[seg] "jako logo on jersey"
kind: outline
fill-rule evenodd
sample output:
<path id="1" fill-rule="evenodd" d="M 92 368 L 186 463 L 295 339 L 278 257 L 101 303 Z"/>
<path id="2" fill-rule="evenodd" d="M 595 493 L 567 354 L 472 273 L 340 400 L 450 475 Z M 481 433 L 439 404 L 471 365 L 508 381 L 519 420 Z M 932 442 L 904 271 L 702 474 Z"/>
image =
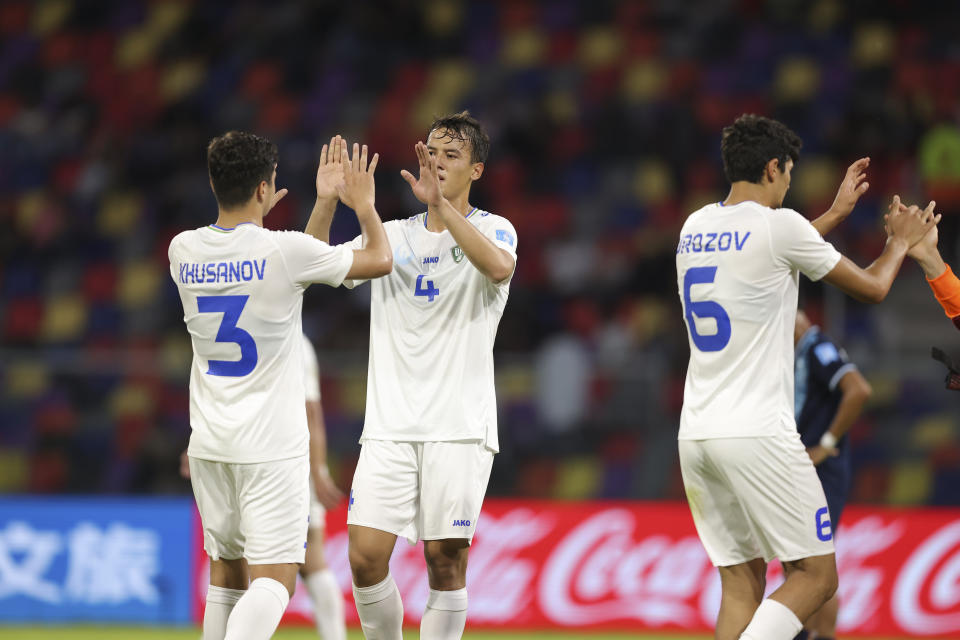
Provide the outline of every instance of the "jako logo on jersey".
<path id="1" fill-rule="evenodd" d="M 687 234 L 681 237 L 676 253 L 724 252 L 733 249 L 737 251 L 741 251 L 750 235 L 749 231 L 741 237 L 739 231 L 731 232 L 727 231 L 719 233 L 707 233 Z"/>
<path id="2" fill-rule="evenodd" d="M 461 262 L 464 256 L 463 250 L 458 246 L 454 246 L 451 250 L 452 256 L 456 264 L 457 263 Z"/>
<path id="3" fill-rule="evenodd" d="M 457 527 L 461 526 L 465 527 L 469 527 L 471 525 L 471 521 L 469 520 L 454 520 L 453 522 L 453 526 Z"/>
<path id="4" fill-rule="evenodd" d="M 427 257 L 423 258 L 423 264 L 435 264 L 439 262 L 439 256 L 430 256 L 432 257 Z"/>
<path id="5" fill-rule="evenodd" d="M 496 238 L 498 241 L 507 243 L 511 246 L 515 245 L 514 244 L 514 239 L 512 234 L 505 230 L 496 230 Z"/>

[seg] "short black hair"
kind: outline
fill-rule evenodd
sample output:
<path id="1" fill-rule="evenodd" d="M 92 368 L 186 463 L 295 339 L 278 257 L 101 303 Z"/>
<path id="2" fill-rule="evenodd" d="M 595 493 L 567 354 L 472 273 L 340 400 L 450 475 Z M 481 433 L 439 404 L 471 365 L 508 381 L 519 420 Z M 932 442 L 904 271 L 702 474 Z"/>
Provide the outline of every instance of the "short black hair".
<path id="1" fill-rule="evenodd" d="M 255 191 L 262 181 L 270 181 L 278 160 L 278 150 L 276 145 L 265 138 L 250 133 L 238 131 L 230 131 L 211 140 L 207 148 L 207 157 L 208 171 L 215 196 L 220 206 L 227 209 L 243 205 L 252 198 Z"/>
<path id="2" fill-rule="evenodd" d="M 764 168 L 771 159 L 779 160 L 779 169 L 783 171 L 788 158 L 797 163 L 802 142 L 798 135 L 781 122 L 765 117 L 752 114 L 744 114 L 722 130 L 721 150 L 724 172 L 730 183 L 741 181 L 760 183 Z"/>
<path id="3" fill-rule="evenodd" d="M 437 130 L 444 130 L 450 138 L 456 140 L 469 141 L 471 146 L 471 163 L 483 163 L 487 161 L 490 145 L 489 137 L 478 120 L 470 115 L 469 111 L 465 110 L 458 113 L 435 118 L 428 130 L 428 135 Z"/>

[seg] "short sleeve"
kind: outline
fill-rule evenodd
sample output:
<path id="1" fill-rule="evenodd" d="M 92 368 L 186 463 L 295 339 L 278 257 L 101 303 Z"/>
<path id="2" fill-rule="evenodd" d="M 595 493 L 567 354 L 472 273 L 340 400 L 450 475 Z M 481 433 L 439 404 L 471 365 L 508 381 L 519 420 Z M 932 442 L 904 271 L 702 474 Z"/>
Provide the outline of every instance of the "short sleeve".
<path id="1" fill-rule="evenodd" d="M 309 235 L 301 232 L 286 231 L 275 233 L 275 238 L 280 247 L 289 275 L 293 281 L 305 286 L 314 283 L 320 283 L 335 287 L 340 285 L 353 264 L 353 252 L 345 245 L 332 246 Z"/>
<path id="2" fill-rule="evenodd" d="M 302 339 L 303 343 L 304 384 L 305 392 L 305 401 L 310 402 L 319 402 L 321 398 L 319 370 L 318 359 L 314 347 L 305 334 Z"/>
<path id="3" fill-rule="evenodd" d="M 512 224 L 503 217 L 490 215 L 489 220 L 484 226 L 482 230 L 485 236 L 489 238 L 495 245 L 507 251 L 516 261 L 517 253 L 517 234 Z"/>
<path id="4" fill-rule="evenodd" d="M 478 226 L 482 233 L 498 247 L 508 252 L 512 257 L 514 261 L 514 273 L 516 269 L 517 253 L 517 235 L 514 227 L 508 220 L 502 217 L 485 213 L 481 223 Z M 502 281 L 494 284 L 499 287 L 507 285 L 512 281 L 513 271 L 509 277 Z"/>
<path id="5" fill-rule="evenodd" d="M 362 243 L 363 241 L 362 235 L 358 235 L 352 240 L 339 246 L 348 248 L 351 252 L 361 250 L 363 247 Z M 351 289 L 367 281 L 366 279 L 345 279 L 342 284 L 347 288 Z"/>
<path id="6" fill-rule="evenodd" d="M 839 348 L 828 339 L 823 339 L 811 348 L 809 358 L 810 374 L 832 392 L 835 389 L 845 374 L 856 369 L 856 365 L 850 362 L 846 352 Z"/>
<path id="7" fill-rule="evenodd" d="M 796 211 L 789 209 L 779 209 L 770 214 L 771 242 L 774 259 L 792 269 L 798 270 L 814 281 L 819 280 L 832 270 L 841 259 L 841 254 L 829 243 L 824 240 L 810 222 Z"/>

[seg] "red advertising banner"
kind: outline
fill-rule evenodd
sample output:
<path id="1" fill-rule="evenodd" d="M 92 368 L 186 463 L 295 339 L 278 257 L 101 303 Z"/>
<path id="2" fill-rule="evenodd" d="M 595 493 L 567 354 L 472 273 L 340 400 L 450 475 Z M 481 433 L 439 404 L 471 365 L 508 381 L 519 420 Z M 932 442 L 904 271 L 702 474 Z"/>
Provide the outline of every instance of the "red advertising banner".
<path id="1" fill-rule="evenodd" d="M 720 600 L 720 580 L 697 538 L 687 506 L 681 503 L 604 502 L 574 503 L 490 499 L 485 504 L 470 554 L 468 573 L 469 608 L 468 625 L 475 627 L 711 631 Z M 960 637 L 960 510 L 848 507 L 837 536 L 840 610 L 838 632 L 850 636 Z M 429 592 L 421 545 L 413 546 L 399 540 L 391 562 L 391 572 L 401 591 L 407 623 L 418 625 Z M 328 514 L 326 559 L 343 589 L 349 623 L 357 624 L 347 558 L 346 514 L 344 509 Z M 292 600 L 285 618 L 285 624 L 312 624 L 312 606 L 302 585 Z M 202 548 L 198 550 L 198 599 L 195 610 L 199 621 L 207 577 Z M 768 580 L 768 592 L 782 582 L 779 564 L 772 564 Z"/>

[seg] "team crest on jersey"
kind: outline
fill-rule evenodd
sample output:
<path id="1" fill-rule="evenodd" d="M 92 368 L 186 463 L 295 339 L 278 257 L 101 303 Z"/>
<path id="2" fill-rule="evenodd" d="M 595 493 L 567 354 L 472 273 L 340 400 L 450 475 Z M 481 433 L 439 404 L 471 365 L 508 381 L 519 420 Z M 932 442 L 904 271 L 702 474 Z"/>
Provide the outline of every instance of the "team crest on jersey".
<path id="1" fill-rule="evenodd" d="M 458 246 L 454 246 L 451 250 L 452 256 L 455 263 L 461 262 L 464 256 L 463 250 Z"/>

